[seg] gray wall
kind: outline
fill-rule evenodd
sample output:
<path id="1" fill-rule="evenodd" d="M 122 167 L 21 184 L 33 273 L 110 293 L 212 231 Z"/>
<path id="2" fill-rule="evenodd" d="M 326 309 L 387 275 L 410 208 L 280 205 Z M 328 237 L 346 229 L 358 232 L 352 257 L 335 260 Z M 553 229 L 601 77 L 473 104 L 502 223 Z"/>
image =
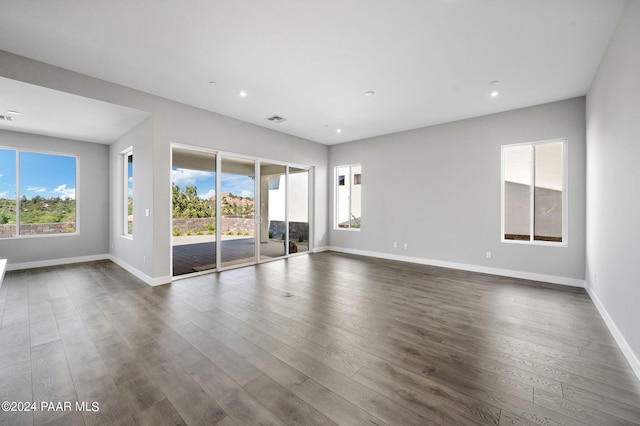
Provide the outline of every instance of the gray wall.
<path id="1" fill-rule="evenodd" d="M 153 205 L 153 194 L 150 189 L 153 185 L 152 179 L 154 166 L 152 153 L 153 141 L 153 118 L 148 118 L 138 126 L 109 146 L 109 161 L 111 189 L 110 194 L 110 254 L 145 274 L 149 277 L 153 277 L 153 266 L 154 262 L 153 251 L 153 221 L 151 216 L 145 216 L 145 210 Z M 124 184 L 123 159 L 121 152 L 129 147 L 133 147 L 133 214 L 134 218 L 132 238 L 123 237 Z"/>
<path id="2" fill-rule="evenodd" d="M 576 283 L 584 279 L 585 181 L 585 98 L 568 100 L 343 144 L 331 147 L 329 164 L 332 170 L 336 165 L 362 163 L 362 228 L 361 232 L 331 230 L 330 246 L 341 249 L 374 253 L 384 256 L 401 256 L 421 260 L 453 263 L 461 267 L 495 268 L 501 272 L 517 271 L 562 278 L 558 282 Z M 501 242 L 501 145 L 547 140 L 567 137 L 569 162 L 568 195 L 568 247 L 536 246 Z M 486 251 L 492 251 L 492 259 L 486 259 Z M 398 242 L 398 248 L 393 248 L 393 242 Z"/>
<path id="3" fill-rule="evenodd" d="M 146 184 L 136 182 L 136 192 L 149 194 L 148 205 L 136 204 L 136 216 L 140 218 L 140 209 L 149 208 L 152 237 L 128 248 L 115 249 L 120 233 L 120 228 L 110 228 L 110 238 L 114 246 L 113 253 L 121 262 L 134 268 L 142 274 L 142 278 L 157 284 L 167 282 L 170 277 L 170 240 L 171 236 L 170 193 L 170 162 L 172 142 L 215 149 L 289 163 L 312 166 L 316 175 L 313 181 L 314 195 L 311 201 L 315 227 L 313 231 L 315 247 L 328 245 L 327 212 L 327 169 L 328 147 L 320 144 L 260 127 L 87 76 L 9 53 L 0 51 L 0 76 L 132 108 L 151 113 L 152 117 L 146 130 L 149 137 L 133 146 L 140 153 L 142 143 L 151 165 L 143 170 Z M 116 220 L 121 214 L 119 204 L 111 204 L 110 209 Z M 110 183 L 115 188 L 120 176 L 110 175 Z M 118 151 L 115 147 L 110 154 L 112 170 L 114 157 Z M 96 188 L 106 188 L 110 185 L 106 181 Z"/>
<path id="4" fill-rule="evenodd" d="M 640 333 L 637 328 L 640 323 L 640 280 L 637 267 L 640 258 L 638 244 L 640 237 L 640 53 L 640 1 L 630 1 L 627 5 L 624 14 L 605 54 L 587 97 L 587 170 L 588 174 L 587 211 L 587 286 L 613 331 L 636 372 L 640 377 Z"/>
<path id="5" fill-rule="evenodd" d="M 6 146 L 55 153 L 70 154 L 78 156 L 77 195 L 77 218 L 79 226 L 79 234 L 50 236 L 0 239 L 0 258 L 8 258 L 8 268 L 16 267 L 16 264 L 35 262 L 42 264 L 58 259 L 79 258 L 89 256 L 105 255 L 108 251 L 109 184 L 108 147 L 104 145 L 0 130 L 0 146 Z"/>

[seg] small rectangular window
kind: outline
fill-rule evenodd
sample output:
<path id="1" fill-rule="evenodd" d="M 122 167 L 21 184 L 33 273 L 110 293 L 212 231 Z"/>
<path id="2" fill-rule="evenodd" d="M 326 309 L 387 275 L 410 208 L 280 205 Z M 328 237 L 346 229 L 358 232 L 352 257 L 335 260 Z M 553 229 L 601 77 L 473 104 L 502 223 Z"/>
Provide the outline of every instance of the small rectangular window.
<path id="1" fill-rule="evenodd" d="M 123 164 L 124 168 L 123 173 L 124 178 L 123 181 L 123 191 L 124 195 L 123 206 L 123 234 L 129 237 L 133 237 L 133 156 L 133 152 L 131 147 L 122 153 L 123 157 Z"/>
<path id="2" fill-rule="evenodd" d="M 359 230 L 361 226 L 361 165 L 349 165 L 347 166 L 339 166 L 335 168 L 336 187 L 335 188 L 335 213 L 334 217 L 335 223 L 335 229 L 342 229 Z"/>
<path id="3" fill-rule="evenodd" d="M 554 140 L 543 142 L 502 146 L 502 241 L 534 242 L 566 245 L 566 196 L 566 140 Z"/>

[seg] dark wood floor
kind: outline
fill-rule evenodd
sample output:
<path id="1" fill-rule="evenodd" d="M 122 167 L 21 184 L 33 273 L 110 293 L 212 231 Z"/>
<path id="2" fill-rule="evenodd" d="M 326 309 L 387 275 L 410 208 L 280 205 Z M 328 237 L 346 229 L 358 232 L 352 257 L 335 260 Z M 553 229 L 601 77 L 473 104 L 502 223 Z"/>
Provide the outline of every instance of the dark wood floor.
<path id="1" fill-rule="evenodd" d="M 182 280 L 152 289 L 109 261 L 9 272 L 0 291 L 0 401 L 36 402 L 37 412 L 0 412 L 0 425 L 63 424 L 191 424 L 252 425 L 256 424 L 485 425 L 595 425 L 640 424 L 640 385 L 585 292 L 580 290 L 499 277 L 327 252 Z M 42 411 L 41 402 L 72 402 L 71 411 Z M 75 402 L 98 403 L 99 412 L 76 411 Z"/>

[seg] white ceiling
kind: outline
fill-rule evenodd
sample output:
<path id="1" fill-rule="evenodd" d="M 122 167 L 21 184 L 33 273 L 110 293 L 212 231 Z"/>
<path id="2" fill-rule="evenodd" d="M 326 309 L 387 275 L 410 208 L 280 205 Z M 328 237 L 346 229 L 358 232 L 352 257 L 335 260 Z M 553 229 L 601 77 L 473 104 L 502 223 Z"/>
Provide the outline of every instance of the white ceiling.
<path id="1" fill-rule="evenodd" d="M 325 144 L 333 144 L 585 95 L 624 7 L 625 0 L 244 0 L 68 0 L 64 1 L 4 0 L 0 1 L 0 49 Z M 500 97 L 489 97 L 489 82 L 499 80 Z M 265 120 L 274 114 L 288 119 L 278 124 Z M 240 89 L 249 93 L 245 99 L 238 96 Z M 372 89 L 374 96 L 363 96 Z"/>
<path id="2" fill-rule="evenodd" d="M 69 139 L 108 144 L 113 142 L 132 129 L 151 114 L 148 113 L 104 102 L 0 77 L 0 115 L 11 117 L 13 121 L 0 120 L 0 129 L 45 135 Z M 18 111 L 20 115 L 15 115 L 6 111 Z"/>

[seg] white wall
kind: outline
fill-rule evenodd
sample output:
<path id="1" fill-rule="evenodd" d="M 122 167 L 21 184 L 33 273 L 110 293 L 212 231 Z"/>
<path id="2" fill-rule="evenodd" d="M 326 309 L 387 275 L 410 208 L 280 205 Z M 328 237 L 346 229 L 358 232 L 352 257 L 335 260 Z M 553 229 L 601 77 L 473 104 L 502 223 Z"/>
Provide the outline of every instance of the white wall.
<path id="1" fill-rule="evenodd" d="M 149 206 L 140 206 L 150 209 L 150 220 L 152 224 L 152 237 L 130 251 L 124 250 L 114 251 L 122 265 L 128 265 L 149 276 L 154 284 L 168 282 L 170 278 L 170 241 L 171 237 L 170 204 L 170 162 L 172 142 L 210 148 L 283 162 L 312 166 L 314 170 L 314 196 L 312 203 L 315 227 L 313 231 L 315 246 L 319 247 L 328 245 L 327 214 L 327 168 L 328 148 L 320 144 L 264 128 L 117 85 L 9 53 L 0 51 L 0 76 L 145 111 L 152 114 L 152 142 L 146 142 L 146 151 L 152 160 L 152 170 L 146 170 L 147 186 L 136 185 L 136 191 L 150 194 Z M 110 232 L 111 241 L 117 240 L 120 230 L 114 227 Z M 121 213 L 117 205 L 110 205 L 111 214 L 119 217 Z M 148 257 L 144 268 L 139 264 L 148 253 L 152 256 L 151 264 Z M 107 188 L 106 182 L 100 187 Z"/>
<path id="2" fill-rule="evenodd" d="M 93 256 L 104 258 L 108 251 L 109 182 L 108 149 L 106 145 L 0 130 L 0 146 L 5 146 L 46 152 L 78 155 L 77 193 L 77 218 L 80 232 L 76 235 L 62 235 L 35 237 L 11 238 L 0 239 L 0 258 L 8 258 L 8 269 L 18 269 L 24 267 L 54 264 L 61 259 L 89 259 Z"/>
<path id="3" fill-rule="evenodd" d="M 138 126 L 109 146 L 110 192 L 109 200 L 111 212 L 109 220 L 110 236 L 110 254 L 117 259 L 124 261 L 138 273 L 144 279 L 148 281 L 152 280 L 154 259 L 152 250 L 154 237 L 153 232 L 153 221 L 151 216 L 145 216 L 145 210 L 153 205 L 153 193 L 146 188 L 152 187 L 153 165 L 152 147 L 153 143 L 153 118 L 148 118 Z M 133 237 L 123 237 L 124 183 L 124 161 L 121 152 L 130 147 L 133 147 Z"/>
<path id="4" fill-rule="evenodd" d="M 586 273 L 587 287 L 639 377 L 640 373 L 640 333 L 637 328 L 640 323 L 640 278 L 637 267 L 640 258 L 638 244 L 640 237 L 640 70 L 640 1 L 629 1 L 620 23 L 605 54 L 587 97 L 587 218 Z"/>
<path id="5" fill-rule="evenodd" d="M 558 102 L 353 142 L 330 147 L 330 168 L 344 164 L 362 163 L 362 228 L 360 232 L 331 230 L 330 244 L 337 249 L 415 261 L 552 281 L 572 285 L 582 285 L 584 277 L 585 181 L 585 98 L 578 98 Z M 568 247 L 556 247 L 501 243 L 501 182 L 501 145 L 547 140 L 567 137 L 569 162 Z M 492 259 L 486 259 L 486 251 L 491 251 Z M 398 242 L 398 248 L 393 248 L 393 242 Z"/>

